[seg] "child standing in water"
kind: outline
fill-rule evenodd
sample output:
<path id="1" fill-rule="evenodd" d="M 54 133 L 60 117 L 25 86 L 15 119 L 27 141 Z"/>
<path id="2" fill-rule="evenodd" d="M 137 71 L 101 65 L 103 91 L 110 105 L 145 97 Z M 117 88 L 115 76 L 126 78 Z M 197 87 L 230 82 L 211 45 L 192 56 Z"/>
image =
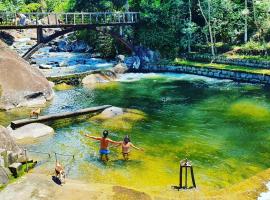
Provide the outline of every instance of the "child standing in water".
<path id="1" fill-rule="evenodd" d="M 119 147 L 121 144 L 122 149 L 122 153 L 124 160 L 128 160 L 129 158 L 129 154 L 131 150 L 131 147 L 137 150 L 139 150 L 143 151 L 143 149 L 141 148 L 139 148 L 132 144 L 128 135 L 126 137 L 125 135 L 123 142 L 120 142 Z"/>
<path id="2" fill-rule="evenodd" d="M 106 130 L 104 130 L 103 133 L 103 137 L 98 137 L 90 136 L 86 134 L 85 135 L 86 137 L 96 140 L 100 141 L 100 159 L 103 161 L 108 162 L 109 160 L 108 155 L 110 152 L 109 148 L 109 144 L 119 144 L 119 142 L 114 141 L 108 138 L 107 139 L 109 132 Z M 102 158 L 105 156 L 105 159 Z"/>

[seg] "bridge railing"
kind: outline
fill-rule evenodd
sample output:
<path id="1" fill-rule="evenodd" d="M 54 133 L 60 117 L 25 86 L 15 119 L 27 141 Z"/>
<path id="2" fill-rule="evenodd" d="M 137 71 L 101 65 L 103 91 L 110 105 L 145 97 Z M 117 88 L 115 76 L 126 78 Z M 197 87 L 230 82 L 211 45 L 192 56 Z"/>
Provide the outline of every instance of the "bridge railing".
<path id="1" fill-rule="evenodd" d="M 139 19 L 139 12 L 92 12 L 88 13 L 84 12 L 78 13 L 42 13 L 38 12 L 32 13 L 20 13 L 4 12 L 0 12 L 0 25 L 22 26 L 35 25 L 72 25 L 95 24 L 120 24 L 124 23 L 128 24 L 137 23 Z"/>

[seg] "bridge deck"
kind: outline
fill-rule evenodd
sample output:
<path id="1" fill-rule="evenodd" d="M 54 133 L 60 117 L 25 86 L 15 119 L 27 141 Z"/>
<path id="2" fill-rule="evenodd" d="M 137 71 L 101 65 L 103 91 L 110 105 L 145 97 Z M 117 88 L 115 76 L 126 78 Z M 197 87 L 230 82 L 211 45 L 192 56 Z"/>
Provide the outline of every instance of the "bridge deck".
<path id="1" fill-rule="evenodd" d="M 98 26 L 108 26 L 131 25 L 137 23 L 139 20 L 139 12 L 103 12 L 81 13 L 20 13 L 4 12 L 0 12 L 0 29 L 26 29 L 42 27 L 43 28 L 66 28 L 75 27 L 82 26 L 80 27 Z"/>
<path id="2" fill-rule="evenodd" d="M 67 118 L 74 117 L 91 113 L 101 112 L 107 108 L 111 107 L 111 105 L 105 105 L 103 106 L 93 107 L 79 110 L 72 112 L 68 112 L 57 114 L 48 115 L 42 116 L 37 117 L 39 118 L 33 119 L 24 119 L 13 121 L 11 123 L 11 128 L 14 129 L 18 128 L 25 125 L 32 123 L 44 122 Z"/>

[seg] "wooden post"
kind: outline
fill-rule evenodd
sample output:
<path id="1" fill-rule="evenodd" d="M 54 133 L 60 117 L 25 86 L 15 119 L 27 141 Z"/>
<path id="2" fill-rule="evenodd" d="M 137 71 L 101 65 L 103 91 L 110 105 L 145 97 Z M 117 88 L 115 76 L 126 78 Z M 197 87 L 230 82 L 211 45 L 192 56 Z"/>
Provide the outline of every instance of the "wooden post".
<path id="1" fill-rule="evenodd" d="M 36 25 L 38 25 L 38 13 L 36 13 Z"/>
<path id="2" fill-rule="evenodd" d="M 17 26 L 17 15 L 16 11 L 14 15 L 15 17 L 15 26 Z"/>
<path id="3" fill-rule="evenodd" d="M 73 14 L 73 23 L 75 26 L 76 22 L 76 17 L 74 12 Z"/>
<path id="4" fill-rule="evenodd" d="M 56 13 L 55 16 L 56 26 L 58 23 L 58 18 Z"/>
<path id="5" fill-rule="evenodd" d="M 179 183 L 179 187 L 182 188 L 182 168 L 180 163 L 179 167 L 180 165 L 180 172 Z"/>
<path id="6" fill-rule="evenodd" d="M 92 16 L 91 12 L 89 16 L 90 20 L 89 23 L 92 24 L 92 18 L 91 14 Z"/>
<path id="7" fill-rule="evenodd" d="M 24 149 L 24 153 L 26 161 L 26 170 L 28 174 L 28 162 L 27 153 L 27 149 Z"/>
<path id="8" fill-rule="evenodd" d="M 6 24 L 8 24 L 8 16 L 7 12 L 5 13 L 6 19 Z"/>
<path id="9" fill-rule="evenodd" d="M 65 14 L 65 24 L 68 24 L 67 18 L 67 14 Z"/>
<path id="10" fill-rule="evenodd" d="M 185 188 L 186 190 L 188 186 L 187 183 L 187 166 L 185 166 Z"/>
<path id="11" fill-rule="evenodd" d="M 55 156 L 56 164 L 58 162 L 57 157 L 57 153 L 55 151 Z"/>
<path id="12" fill-rule="evenodd" d="M 191 166 L 190 168 L 191 172 L 192 182 L 194 187 L 196 188 L 195 178 L 194 175 L 193 171 L 193 167 Z"/>

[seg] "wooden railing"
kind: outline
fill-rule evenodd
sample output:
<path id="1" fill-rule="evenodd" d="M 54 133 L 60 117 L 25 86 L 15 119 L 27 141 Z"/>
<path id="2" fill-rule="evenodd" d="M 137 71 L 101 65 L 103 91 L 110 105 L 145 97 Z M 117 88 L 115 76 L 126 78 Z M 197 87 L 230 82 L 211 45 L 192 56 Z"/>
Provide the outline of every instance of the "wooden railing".
<path id="1" fill-rule="evenodd" d="M 9 25 L 12 26 L 30 26 L 37 25 L 35 26 L 50 25 L 59 25 L 57 26 L 66 25 L 78 25 L 105 24 L 103 25 L 110 24 L 128 24 L 137 23 L 139 20 L 139 12 L 93 12 L 87 13 L 83 12 L 79 13 L 41 13 L 37 12 L 33 13 L 20 13 L 4 12 L 0 12 L 0 27 Z"/>

